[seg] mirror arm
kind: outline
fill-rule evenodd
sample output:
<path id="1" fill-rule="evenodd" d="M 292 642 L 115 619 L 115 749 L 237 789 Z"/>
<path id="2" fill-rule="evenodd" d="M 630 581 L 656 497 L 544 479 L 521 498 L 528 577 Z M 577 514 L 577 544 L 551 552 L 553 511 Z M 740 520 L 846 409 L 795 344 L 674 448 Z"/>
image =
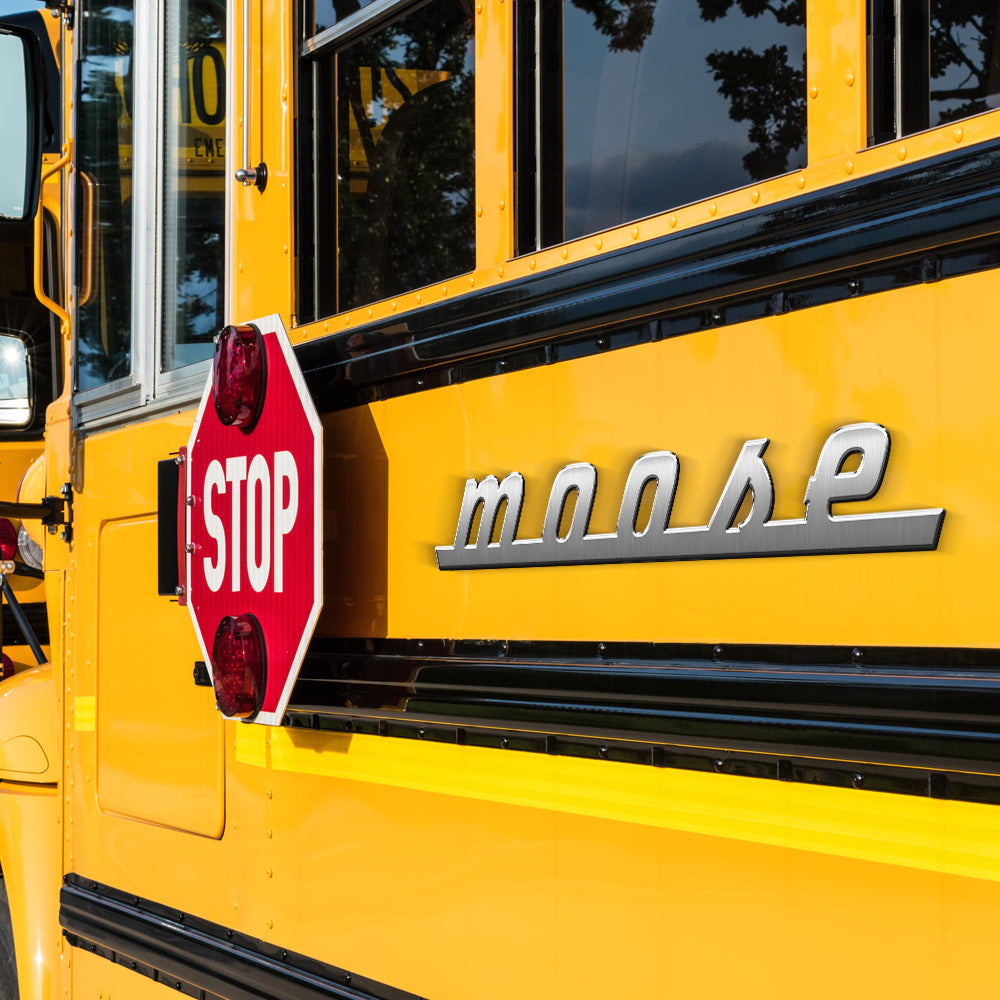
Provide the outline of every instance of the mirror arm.
<path id="1" fill-rule="evenodd" d="M 0 517 L 22 520 L 40 520 L 43 525 L 53 527 L 71 523 L 71 508 L 63 496 L 47 496 L 42 499 L 41 503 L 28 503 L 5 501 L 0 501 Z"/>
<path id="2" fill-rule="evenodd" d="M 37 300 L 45 307 L 54 313 L 60 320 L 65 332 L 69 326 L 70 318 L 68 312 L 45 293 L 43 286 L 43 204 L 44 184 L 47 179 L 71 163 L 72 153 L 71 140 L 63 145 L 64 153 L 58 160 L 42 170 L 40 179 L 41 185 L 38 209 L 34 218 L 33 263 L 33 271 L 34 289 Z"/>

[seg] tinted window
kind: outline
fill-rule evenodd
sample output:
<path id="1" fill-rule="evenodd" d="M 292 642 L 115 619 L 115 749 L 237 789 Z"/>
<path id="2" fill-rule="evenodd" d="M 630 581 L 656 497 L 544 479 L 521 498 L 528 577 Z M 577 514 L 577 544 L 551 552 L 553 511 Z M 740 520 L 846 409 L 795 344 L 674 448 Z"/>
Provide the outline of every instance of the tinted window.
<path id="1" fill-rule="evenodd" d="M 299 124 L 299 198 L 300 318 L 318 317 L 420 287 L 474 268 L 474 122 L 473 29 L 470 10 L 454 0 L 434 0 L 335 52 L 310 53 L 303 64 Z"/>
<path id="2" fill-rule="evenodd" d="M 130 374 L 132 230 L 132 80 L 133 4 L 127 0 L 115 2 L 93 2 L 82 9 L 78 30 L 81 55 L 78 70 L 76 170 L 77 178 L 77 283 L 78 293 L 76 382 L 81 391 Z"/>
<path id="3" fill-rule="evenodd" d="M 360 9 L 369 5 L 373 0 L 316 0 L 306 3 L 306 15 L 304 21 L 307 37 L 336 24 Z"/>
<path id="4" fill-rule="evenodd" d="M 163 261 L 164 323 L 161 368 L 168 371 L 212 356 L 214 338 L 223 325 L 224 265 L 226 84 L 225 61 L 226 6 L 219 0 L 192 0 L 167 7 L 164 162 Z"/>
<path id="5" fill-rule="evenodd" d="M 869 144 L 879 143 L 1000 107 L 1000 45 L 997 0 L 933 0 L 921 3 L 892 0 L 868 0 Z"/>
<path id="6" fill-rule="evenodd" d="M 930 44 L 930 125 L 934 126 L 1000 106 L 1000 53 L 997 34 L 998 0 L 956 3 L 935 0 L 931 5 Z"/>
<path id="7" fill-rule="evenodd" d="M 805 0 L 765 3 L 754 0 L 563 0 L 554 4 L 539 3 L 542 44 L 540 122 L 537 154 L 543 195 L 533 206 L 541 218 L 537 241 L 546 244 L 572 239 L 804 166 L 806 149 L 805 68 Z M 562 74 L 553 72 L 553 63 L 562 61 Z M 531 199 L 521 189 L 521 205 Z"/>

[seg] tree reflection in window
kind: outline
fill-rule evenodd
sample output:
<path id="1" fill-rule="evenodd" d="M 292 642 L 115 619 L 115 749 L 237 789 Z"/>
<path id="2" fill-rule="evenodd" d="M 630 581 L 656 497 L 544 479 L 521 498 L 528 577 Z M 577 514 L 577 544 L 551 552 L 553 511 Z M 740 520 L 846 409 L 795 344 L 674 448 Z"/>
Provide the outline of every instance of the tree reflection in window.
<path id="1" fill-rule="evenodd" d="M 411 290 L 474 268 L 474 81 L 471 46 L 471 10 L 452 0 L 438 0 L 341 50 L 337 56 L 338 97 L 338 306 L 341 310 Z"/>
<path id="2" fill-rule="evenodd" d="M 571 239 L 801 167 L 805 162 L 806 115 L 805 84 L 805 1 L 799 0 L 564 0 L 554 3 L 541 0 L 542 33 L 562 43 L 543 50 L 541 152 L 542 186 L 549 194 L 540 198 L 542 244 Z M 553 215 L 551 170 L 561 157 L 563 173 L 563 218 Z M 546 76 L 545 58 L 563 60 L 560 95 L 552 76 Z M 562 107 L 560 122 L 544 109 L 556 100 Z M 561 144 L 550 137 L 561 128 Z"/>
<path id="3" fill-rule="evenodd" d="M 958 3 L 953 0 L 932 0 L 930 28 L 930 126 L 943 124 L 1000 106 L 1000 47 L 997 32 L 998 0 L 968 0 Z"/>

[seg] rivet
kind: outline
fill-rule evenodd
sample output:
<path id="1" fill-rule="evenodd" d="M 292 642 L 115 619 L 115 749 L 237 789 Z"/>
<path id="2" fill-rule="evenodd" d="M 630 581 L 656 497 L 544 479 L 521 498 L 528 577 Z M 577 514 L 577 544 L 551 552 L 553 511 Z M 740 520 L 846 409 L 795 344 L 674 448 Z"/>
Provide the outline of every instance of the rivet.
<path id="1" fill-rule="evenodd" d="M 479 218 L 483 215 L 483 206 L 479 205 L 478 207 L 477 205 L 476 213 Z"/>
<path id="2" fill-rule="evenodd" d="M 188 553 L 195 553 L 195 543 L 188 542 L 185 546 L 185 551 Z"/>
<path id="3" fill-rule="evenodd" d="M 633 227 L 631 234 L 633 240 L 638 240 L 640 233 L 638 227 Z"/>
<path id="4" fill-rule="evenodd" d="M 238 265 L 238 271 L 242 273 L 244 269 L 244 265 L 242 261 L 240 261 Z"/>
<path id="5" fill-rule="evenodd" d="M 564 260 L 568 259 L 569 253 L 569 252 L 568 248 L 563 248 L 562 252 L 561 250 L 561 255 Z"/>
<path id="6" fill-rule="evenodd" d="M 266 875 L 269 879 L 273 877 L 273 869 L 269 868 L 267 869 L 266 870 Z"/>
<path id="7" fill-rule="evenodd" d="M 672 215 L 669 219 L 669 224 L 671 228 L 676 227 L 677 223 L 677 219 L 676 215 Z"/>
<path id="8" fill-rule="evenodd" d="M 863 659 L 863 654 L 862 650 L 858 648 L 854 648 L 851 655 L 853 663 L 861 663 Z"/>
<path id="9" fill-rule="evenodd" d="M 904 146 L 900 146 L 897 152 L 898 158 L 902 161 L 906 159 L 907 153 L 907 148 Z"/>
<path id="10" fill-rule="evenodd" d="M 537 261 L 533 258 L 529 260 L 529 267 L 531 270 L 535 270 L 537 265 Z"/>
<path id="11" fill-rule="evenodd" d="M 266 925 L 268 929 L 273 929 L 274 925 L 273 920 L 269 919 L 266 921 Z"/>
<path id="12" fill-rule="evenodd" d="M 502 737 L 500 741 L 500 747 L 504 749 L 509 748 L 510 742 L 508 737 Z"/>
<path id="13" fill-rule="evenodd" d="M 725 764 L 724 760 L 720 759 L 716 759 L 713 764 L 715 771 L 720 773 L 724 770 Z"/>
<path id="14" fill-rule="evenodd" d="M 713 650 L 713 660 L 717 662 L 722 658 L 723 654 L 723 647 L 720 645 L 716 645 Z"/>
<path id="15" fill-rule="evenodd" d="M 964 137 L 964 130 L 960 127 L 958 127 L 954 130 L 953 135 L 954 141 L 957 143 L 962 141 Z"/>
<path id="16" fill-rule="evenodd" d="M 470 287 L 474 287 L 475 285 L 475 277 L 476 276 L 472 275 L 469 277 L 469 281 Z"/>
<path id="17" fill-rule="evenodd" d="M 505 209 L 505 200 L 501 198 L 498 203 L 498 206 L 500 211 L 504 211 Z"/>
<path id="18" fill-rule="evenodd" d="M 329 323 L 324 321 L 323 326 L 324 331 L 328 331 L 329 329 Z"/>
<path id="19" fill-rule="evenodd" d="M 608 747 L 604 746 L 600 746 L 598 751 L 599 755 L 602 759 L 607 759 L 609 754 Z"/>
<path id="20" fill-rule="evenodd" d="M 284 243 L 283 248 L 283 253 L 286 254 L 288 253 L 288 245 Z"/>
<path id="21" fill-rule="evenodd" d="M 272 839 L 273 837 L 273 830 L 269 828 L 266 831 L 266 835 L 268 839 Z"/>
<path id="22" fill-rule="evenodd" d="M 809 94 L 810 98 L 814 99 L 818 97 L 819 89 L 818 91 L 818 86 L 814 85 L 809 88 Z"/>
<path id="23" fill-rule="evenodd" d="M 345 315 L 344 319 L 345 325 L 349 325 L 351 319 L 349 314 Z"/>
<path id="24" fill-rule="evenodd" d="M 186 496 L 186 505 L 189 507 L 193 507 L 195 504 L 195 496 Z"/>
<path id="25" fill-rule="evenodd" d="M 760 199 L 760 193 L 759 189 L 754 189 L 751 193 L 751 199 L 754 204 L 758 203 Z"/>
<path id="26" fill-rule="evenodd" d="M 426 732 L 424 729 L 418 729 L 417 734 L 418 738 L 422 740 L 425 738 Z"/>
<path id="27" fill-rule="evenodd" d="M 396 301 L 392 301 L 391 306 L 391 308 L 393 312 L 397 311 L 397 303 Z"/>
<path id="28" fill-rule="evenodd" d="M 503 266 L 499 266 L 497 270 L 498 276 L 502 278 L 504 274 L 504 270 Z"/>
<path id="29" fill-rule="evenodd" d="M 852 774 L 852 786 L 857 789 L 863 788 L 864 779 L 863 775 L 857 772 Z"/>
<path id="30" fill-rule="evenodd" d="M 709 214 L 714 217 L 717 213 L 718 209 L 717 204 L 713 202 L 709 206 Z"/>
<path id="31" fill-rule="evenodd" d="M 369 319 L 373 318 L 373 309 L 369 308 L 367 312 L 368 317 Z"/>
<path id="32" fill-rule="evenodd" d="M 422 300 L 422 295 L 418 293 L 416 296 L 416 301 L 418 305 L 421 304 Z"/>
<path id="33" fill-rule="evenodd" d="M 603 657 L 606 652 L 606 646 L 604 642 L 599 642 L 597 648 L 598 654 Z M 599 345 L 603 347 L 607 347 L 606 342 L 603 338 L 599 341 Z"/>
<path id="34" fill-rule="evenodd" d="M 796 179 L 797 184 L 800 189 L 804 187 L 806 183 L 806 179 L 804 174 L 800 173 Z"/>
<path id="35" fill-rule="evenodd" d="M 447 285 L 443 285 L 442 288 L 442 294 L 446 296 L 447 296 L 448 292 L 448 290 Z"/>
<path id="36" fill-rule="evenodd" d="M 848 159 L 845 163 L 845 172 L 849 175 L 853 173 L 854 169 L 854 162 L 852 159 Z"/>
<path id="37" fill-rule="evenodd" d="M 269 800 L 273 798 L 273 792 L 270 788 L 266 790 L 266 798 Z"/>
<path id="38" fill-rule="evenodd" d="M 595 246 L 599 251 L 603 246 L 603 242 L 602 238 L 598 237 L 595 241 Z"/>
<path id="39" fill-rule="evenodd" d="M 855 74 L 853 70 L 849 70 L 846 75 L 845 80 L 847 86 L 852 87 L 855 82 Z"/>

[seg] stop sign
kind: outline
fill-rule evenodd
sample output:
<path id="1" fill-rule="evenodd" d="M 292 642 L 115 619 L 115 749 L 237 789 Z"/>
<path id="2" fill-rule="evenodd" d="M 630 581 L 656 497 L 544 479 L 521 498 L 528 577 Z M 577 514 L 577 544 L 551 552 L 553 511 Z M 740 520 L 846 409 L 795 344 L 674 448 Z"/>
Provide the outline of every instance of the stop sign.
<path id="1" fill-rule="evenodd" d="M 186 461 L 186 600 L 206 663 L 213 670 L 211 653 L 216 630 L 225 616 L 253 615 L 260 627 L 265 650 L 266 678 L 261 709 L 252 721 L 279 725 L 322 605 L 322 427 L 279 315 L 273 315 L 253 322 L 263 337 L 265 360 L 264 398 L 257 421 L 248 431 L 223 424 L 217 415 L 210 373 L 188 443 Z"/>

